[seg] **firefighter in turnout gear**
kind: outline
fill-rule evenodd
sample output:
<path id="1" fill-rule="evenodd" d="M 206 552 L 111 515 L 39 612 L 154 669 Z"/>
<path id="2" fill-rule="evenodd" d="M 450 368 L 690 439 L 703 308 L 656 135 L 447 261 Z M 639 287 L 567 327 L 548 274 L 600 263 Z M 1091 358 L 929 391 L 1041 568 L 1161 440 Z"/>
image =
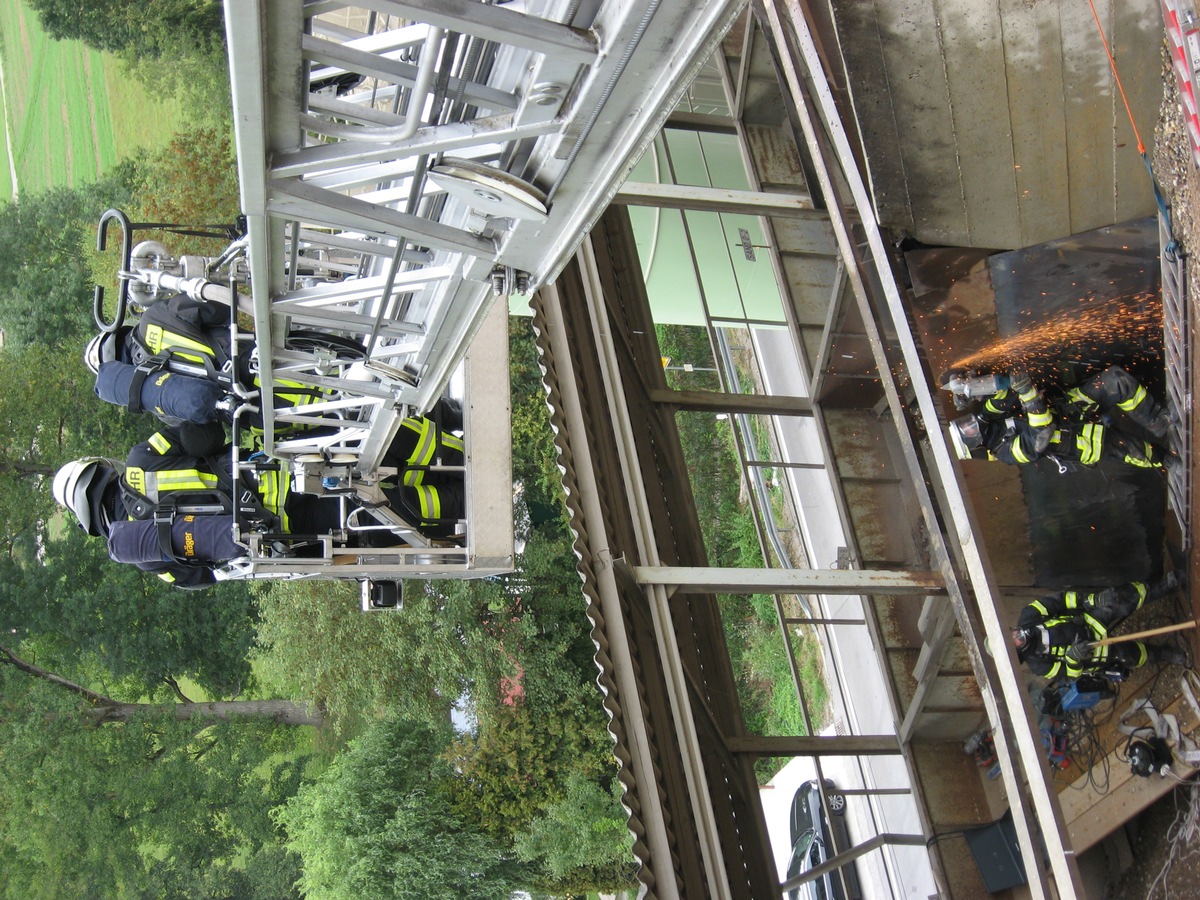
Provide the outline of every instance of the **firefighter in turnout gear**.
<path id="1" fill-rule="evenodd" d="M 1025 464 L 1036 460 L 1044 454 L 1053 437 L 1053 420 L 1043 396 L 1025 373 L 1013 373 L 1010 388 L 1002 388 L 985 403 L 984 412 L 973 412 L 955 419 L 950 426 L 950 439 L 960 459 L 980 458 L 995 459 L 1012 464 Z"/>
<path id="2" fill-rule="evenodd" d="M 256 396 L 260 385 L 252 368 L 250 352 L 232 354 L 231 308 L 221 303 L 197 300 L 180 293 L 149 305 L 136 323 L 94 337 L 85 348 L 84 361 L 96 377 L 96 393 L 101 399 L 136 412 L 148 411 L 169 425 L 227 420 L 236 404 L 228 395 Z M 329 392 L 290 380 L 277 383 L 274 392 L 275 409 L 292 411 L 327 397 Z M 251 409 L 248 421 L 253 429 L 262 428 L 261 412 Z"/>
<path id="3" fill-rule="evenodd" d="M 1108 424 L 1113 414 L 1119 412 L 1142 428 L 1153 441 L 1161 446 L 1167 446 L 1169 427 L 1177 420 L 1123 367 L 1114 365 L 1088 378 L 1080 384 L 1069 389 L 1052 403 L 1062 420 Z M 989 376 L 997 385 L 997 390 L 983 398 L 981 413 L 984 417 L 999 420 L 1023 414 L 1017 391 L 1003 384 L 1009 380 L 1003 376 Z M 956 402 L 960 397 L 970 397 L 970 389 L 975 383 L 986 384 L 986 377 L 969 378 L 954 371 L 943 374 L 942 387 L 955 393 Z"/>
<path id="4" fill-rule="evenodd" d="M 444 398 L 435 407 L 432 417 L 406 417 L 402 422 L 383 464 L 397 468 L 397 480 L 406 489 L 395 497 L 394 504 L 405 518 L 429 536 L 440 537 L 452 533 L 451 522 L 461 516 L 465 506 L 462 467 L 464 460 L 464 440 L 449 429 L 460 430 L 462 425 L 461 407 L 454 401 Z"/>
<path id="5" fill-rule="evenodd" d="M 1120 366 L 1112 366 L 1067 391 L 1065 398 L 1084 420 L 1110 415 L 1115 409 L 1121 411 L 1132 421 L 1143 428 L 1158 446 L 1167 446 L 1169 427 L 1175 420 L 1167 408 L 1161 406 L 1131 374 Z"/>
<path id="6" fill-rule="evenodd" d="M 1084 674 L 1096 674 L 1118 680 L 1126 678 L 1130 670 L 1151 663 L 1187 665 L 1187 653 L 1174 647 L 1149 645 L 1137 640 L 1092 647 L 1093 642 L 1107 639 L 1118 624 L 1144 605 L 1174 594 L 1182 583 L 1174 571 L 1163 579 L 1149 585 L 1139 581 L 1095 591 L 1069 590 L 1035 600 L 1024 607 L 1012 634 L 1018 658 L 1035 674 L 1050 680 L 1075 679 Z"/>
<path id="7" fill-rule="evenodd" d="M 167 427 L 132 449 L 124 463 L 96 457 L 71 462 L 57 472 L 52 489 L 56 500 L 71 511 L 87 534 L 106 538 L 112 559 L 129 562 L 179 587 L 205 587 L 215 582 L 214 568 L 246 553 L 233 539 L 234 516 L 265 531 L 282 533 L 327 534 L 339 527 L 340 512 L 337 500 L 290 492 L 287 474 L 274 466 L 235 483 L 231 451 L 219 445 L 211 455 L 196 456 L 184 450 L 179 431 Z"/>
<path id="8" fill-rule="evenodd" d="M 234 471 L 232 451 L 210 428 L 207 445 L 195 439 L 184 445 L 179 429 L 165 428 L 131 450 L 123 464 L 94 456 L 69 463 L 56 474 L 52 490 L 56 501 L 70 510 L 86 533 L 106 538 L 112 559 L 127 562 L 181 587 L 203 587 L 215 582 L 214 569 L 246 553 L 234 539 L 234 523 L 271 534 L 317 536 L 338 532 L 343 526 L 341 500 L 291 491 L 290 474 L 279 463 L 270 463 L 250 473 Z M 429 467 L 439 451 L 436 428 L 423 429 L 416 419 L 386 453 L 383 463 L 398 469 L 397 484 L 383 486 L 389 504 L 418 531 L 450 534 L 465 511 L 461 473 L 443 473 Z M 350 541 L 364 540 L 368 546 L 391 546 L 399 540 L 389 531 L 350 532 Z M 446 435 L 444 442 L 451 444 L 458 439 Z"/>
<path id="9" fill-rule="evenodd" d="M 1010 387 L 989 397 L 980 410 L 954 419 L 949 428 L 951 442 L 959 459 L 989 459 L 1016 465 L 1031 464 L 1042 458 L 1050 458 L 1064 474 L 1076 466 L 1091 467 L 1105 459 L 1144 468 L 1173 467 L 1179 459 L 1159 446 L 1098 422 L 1055 419 L 1045 400 L 1026 373 L 1013 373 Z M 1153 412 L 1154 421 L 1161 422 L 1164 435 L 1167 427 L 1165 415 L 1132 378 L 1121 369 L 1122 377 L 1110 376 L 1111 369 L 1091 381 L 1102 386 L 1136 386 L 1126 402 L 1129 411 Z"/>

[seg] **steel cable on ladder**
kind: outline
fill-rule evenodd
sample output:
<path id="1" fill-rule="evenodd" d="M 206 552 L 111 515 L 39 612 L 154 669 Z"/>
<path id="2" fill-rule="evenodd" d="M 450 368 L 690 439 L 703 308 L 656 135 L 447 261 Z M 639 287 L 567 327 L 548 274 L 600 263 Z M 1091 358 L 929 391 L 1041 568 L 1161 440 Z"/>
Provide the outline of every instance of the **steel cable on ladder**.
<path id="1" fill-rule="evenodd" d="M 1116 84 L 1137 144 L 1137 149 L 1148 172 L 1155 199 L 1162 217 L 1166 224 L 1166 229 L 1170 239 L 1163 251 L 1171 260 L 1175 259 L 1180 246 L 1173 230 L 1170 210 L 1162 194 L 1151 163 L 1147 155 L 1145 146 L 1133 116 L 1108 40 L 1096 9 L 1094 0 L 1088 0 L 1090 8 Z"/>

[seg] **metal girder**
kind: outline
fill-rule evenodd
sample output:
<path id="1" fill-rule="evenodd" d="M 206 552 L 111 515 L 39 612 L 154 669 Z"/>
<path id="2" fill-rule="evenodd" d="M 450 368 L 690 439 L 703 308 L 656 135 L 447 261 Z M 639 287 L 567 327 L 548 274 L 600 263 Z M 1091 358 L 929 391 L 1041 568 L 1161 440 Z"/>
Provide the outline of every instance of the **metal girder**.
<path id="1" fill-rule="evenodd" d="M 421 76 L 417 66 L 378 54 L 360 50 L 345 44 L 304 34 L 301 40 L 301 49 L 305 59 L 333 64 L 348 71 L 354 71 L 392 83 L 408 86 L 416 84 Z M 484 108 L 494 111 L 515 109 L 520 102 L 515 95 L 456 77 L 449 77 L 447 84 L 448 91 L 462 94 L 463 99 Z"/>
<path id="2" fill-rule="evenodd" d="M 652 400 L 657 403 L 674 406 L 682 410 L 755 414 L 811 416 L 813 412 L 811 397 L 775 395 L 758 395 L 703 391 L 692 391 L 668 389 L 651 389 L 650 394 Z"/>
<path id="3" fill-rule="evenodd" d="M 451 154 L 465 148 L 495 144 L 504 145 L 512 142 L 554 133 L 563 128 L 563 123 L 555 120 L 518 125 L 511 114 L 505 113 L 472 120 L 468 122 L 422 127 L 410 138 L 381 147 L 378 143 L 358 142 L 347 140 L 283 150 L 273 154 L 270 172 L 277 177 L 297 177 L 324 171 L 335 171 L 357 165 L 418 157 L 422 155 Z"/>
<path id="4" fill-rule="evenodd" d="M 792 891 L 804 884 L 832 873 L 847 863 L 861 856 L 887 845 L 926 846 L 927 840 L 923 834 L 900 834 L 886 833 L 873 836 L 868 840 L 830 858 L 801 875 L 784 881 L 780 886 L 780 893 Z"/>
<path id="5" fill-rule="evenodd" d="M 810 756 L 814 757 L 833 756 L 855 756 L 900 755 L 903 751 L 897 735 L 855 735 L 851 736 L 831 735 L 805 736 L 763 736 L 725 737 L 725 744 L 731 752 L 773 757 Z"/>
<path id="6" fill-rule="evenodd" d="M 404 234 L 418 243 L 465 254 L 492 257 L 496 251 L 495 241 L 436 221 L 360 200 L 354 197 L 312 186 L 297 179 L 274 179 L 271 183 L 267 211 L 306 221 L 319 221 L 330 225 L 382 235 Z"/>
<path id="7" fill-rule="evenodd" d="M 631 566 L 631 570 L 639 585 L 668 585 L 680 593 L 802 593 L 851 595 L 860 594 L 936 594 L 944 591 L 944 582 L 939 574 L 927 571 L 762 569 L 651 566 Z"/>
<path id="8" fill-rule="evenodd" d="M 350 5 L 361 7 L 403 19 L 424 22 L 500 43 L 551 54 L 558 58 L 582 65 L 592 65 L 598 53 L 597 41 L 591 33 L 503 7 L 465 0 L 361 0 L 352 4 L 321 2 L 310 2 L 305 5 L 306 15 L 313 15 Z"/>
<path id="9" fill-rule="evenodd" d="M 669 209 L 704 211 L 790 218 L 809 218 L 823 221 L 829 217 L 826 211 L 813 209 L 811 198 L 803 194 L 767 193 L 756 191 L 686 185 L 633 182 L 626 181 L 613 197 L 613 203 Z"/>

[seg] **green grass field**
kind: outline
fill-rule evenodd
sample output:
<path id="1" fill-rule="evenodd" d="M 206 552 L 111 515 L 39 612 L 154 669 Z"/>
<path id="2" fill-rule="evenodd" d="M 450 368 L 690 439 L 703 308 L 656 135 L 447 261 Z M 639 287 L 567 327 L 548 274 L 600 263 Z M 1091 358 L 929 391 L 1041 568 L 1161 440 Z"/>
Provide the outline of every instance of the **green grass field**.
<path id="1" fill-rule="evenodd" d="M 0 35 L 9 139 L 19 192 L 35 192 L 57 185 L 74 185 L 94 179 L 115 162 L 140 147 L 158 147 L 183 125 L 184 115 L 179 103 L 154 97 L 125 74 L 121 63 L 108 55 L 87 49 L 81 43 L 52 41 L 42 30 L 36 15 L 21 0 L 0 0 Z M 0 144 L 0 198 L 13 196 L 8 140 Z"/>

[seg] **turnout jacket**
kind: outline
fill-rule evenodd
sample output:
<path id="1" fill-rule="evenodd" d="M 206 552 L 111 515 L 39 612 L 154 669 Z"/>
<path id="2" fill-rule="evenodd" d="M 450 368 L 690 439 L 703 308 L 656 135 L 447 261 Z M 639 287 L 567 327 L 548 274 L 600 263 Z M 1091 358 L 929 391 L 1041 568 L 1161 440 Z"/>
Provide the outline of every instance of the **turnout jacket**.
<path id="1" fill-rule="evenodd" d="M 1068 655 L 1068 650 L 1079 641 L 1093 642 L 1110 638 L 1110 631 L 1131 612 L 1140 607 L 1147 596 L 1147 586 L 1140 582 L 1133 582 L 1121 589 L 1123 604 L 1098 603 L 1099 592 L 1067 591 L 1043 597 L 1026 605 L 1018 618 L 1017 627 L 1026 632 L 1026 645 L 1018 650 L 1018 656 L 1034 673 L 1050 680 L 1063 676 L 1073 679 L 1087 672 L 1104 670 L 1111 663 L 1142 665 L 1145 661 L 1145 648 L 1139 643 L 1121 649 L 1135 652 L 1140 658 L 1127 658 L 1112 645 L 1091 648 L 1089 659 L 1077 660 Z"/>
<path id="2" fill-rule="evenodd" d="M 1161 467 L 1165 452 L 1145 441 L 1132 438 L 1102 424 L 1090 421 L 1056 421 L 1041 396 L 1034 402 L 1017 401 L 1011 391 L 999 391 L 985 401 L 979 418 L 985 447 L 991 459 L 1015 465 L 1026 465 L 1046 456 L 1063 463 L 1075 463 L 1089 468 L 1106 459 L 1144 468 Z M 1017 410 L 1020 402 L 1024 402 L 1024 416 Z"/>
<path id="3" fill-rule="evenodd" d="M 131 327 L 119 345 L 116 363 L 102 364 L 95 391 L 104 400 L 138 411 L 151 411 L 169 426 L 185 422 L 202 423 L 216 419 L 215 402 L 229 389 L 233 379 L 248 390 L 261 389 L 260 380 L 252 370 L 248 353 L 240 353 L 235 366 L 232 360 L 231 308 L 221 303 L 196 300 L 181 293 L 152 304 Z M 287 379 L 275 383 L 273 394 L 275 409 L 283 411 L 295 410 L 327 397 L 330 392 Z M 125 363 L 142 372 L 154 372 L 149 381 L 139 381 L 134 391 L 129 390 L 132 376 L 116 364 Z M 246 418 L 255 432 L 262 427 L 261 412 L 253 412 Z M 159 384 L 158 369 L 173 369 L 170 383 Z M 221 395 L 213 394 L 213 385 L 221 386 Z M 146 396 L 144 392 L 153 388 L 163 388 Z"/>
<path id="4" fill-rule="evenodd" d="M 167 544 L 163 529 L 174 531 L 176 519 L 190 514 L 199 517 L 241 515 L 270 522 L 274 529 L 289 534 L 298 523 L 305 533 L 323 533 L 338 525 L 337 501 L 306 495 L 291 495 L 288 473 L 278 467 L 263 469 L 251 479 L 234 480 L 232 448 L 225 444 L 223 432 L 218 425 L 207 430 L 207 444 L 198 438 L 185 443 L 178 428 L 164 428 L 130 450 L 120 484 L 122 501 L 129 520 L 157 522 L 160 527 L 160 548 Z M 166 580 L 184 586 L 213 583 L 211 568 L 232 558 L 204 540 L 191 556 L 138 565 Z M 212 452 L 197 452 L 198 447 Z"/>

